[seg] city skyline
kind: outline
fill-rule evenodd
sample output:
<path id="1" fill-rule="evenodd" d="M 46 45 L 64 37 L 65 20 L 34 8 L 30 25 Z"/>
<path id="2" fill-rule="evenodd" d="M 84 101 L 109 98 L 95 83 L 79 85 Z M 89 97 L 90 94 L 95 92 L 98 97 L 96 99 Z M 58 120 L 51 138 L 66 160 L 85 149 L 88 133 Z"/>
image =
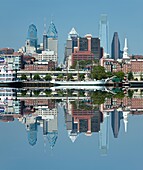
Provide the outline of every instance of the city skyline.
<path id="1" fill-rule="evenodd" d="M 143 52 L 141 42 L 142 44 L 142 30 L 140 29 L 143 25 L 143 23 L 136 19 L 141 15 L 141 6 L 142 2 L 140 0 L 131 2 L 128 0 L 125 2 L 122 0 L 119 2 L 109 2 L 108 4 L 103 1 L 97 2 L 92 0 L 88 2 L 84 2 L 82 5 L 82 11 L 85 11 L 87 5 L 90 9 L 87 13 L 78 13 L 78 4 L 76 7 L 74 5 L 74 16 L 72 10 L 72 6 L 70 7 L 68 1 L 63 0 L 61 5 L 58 0 L 52 1 L 47 1 L 43 0 L 41 4 L 39 0 L 35 1 L 28 1 L 27 0 L 19 2 L 18 0 L 14 0 L 13 2 L 7 0 L 1 2 L 2 9 L 0 13 L 1 15 L 1 19 L 3 23 L 1 27 L 0 37 L 1 37 L 0 43 L 0 47 L 11 47 L 17 49 L 21 47 L 25 42 L 27 35 L 27 30 L 28 26 L 32 23 L 37 26 L 38 34 L 38 42 L 42 42 L 43 26 L 45 16 L 47 21 L 46 24 L 48 25 L 52 18 L 59 32 L 59 60 L 63 62 L 64 52 L 64 45 L 66 41 L 67 35 L 73 26 L 76 28 L 77 32 L 79 32 L 81 36 L 83 36 L 88 33 L 90 33 L 94 36 L 98 37 L 99 33 L 99 22 L 101 14 L 107 14 L 109 23 L 109 45 L 111 43 L 113 32 L 118 32 L 120 35 L 121 49 L 123 49 L 124 38 L 127 37 L 129 41 L 129 54 L 142 54 Z M 34 2 L 34 7 L 36 12 L 30 13 Z M 26 8 L 26 12 L 20 12 L 21 7 Z M 46 11 L 46 5 L 54 7 Z M 130 3 L 130 9 L 127 13 L 128 5 Z M 135 9 L 139 9 L 135 13 L 131 12 Z M 123 9 L 118 11 L 116 9 L 117 7 Z M 7 14 L 4 12 L 8 10 L 9 11 Z M 11 12 L 11 18 L 8 16 Z M 76 1 L 79 5 L 81 2 Z M 41 7 L 39 12 L 39 6 Z M 27 6 L 27 2 L 28 2 L 28 8 Z M 135 26 L 138 25 L 138 27 Z M 138 32 L 138 34 L 135 33 Z"/>

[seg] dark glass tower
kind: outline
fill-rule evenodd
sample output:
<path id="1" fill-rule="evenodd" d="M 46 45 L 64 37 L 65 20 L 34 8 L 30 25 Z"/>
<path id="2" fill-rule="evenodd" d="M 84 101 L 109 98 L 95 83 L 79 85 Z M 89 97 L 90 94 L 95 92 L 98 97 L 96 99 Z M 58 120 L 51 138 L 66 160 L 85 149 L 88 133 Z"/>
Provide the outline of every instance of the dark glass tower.
<path id="1" fill-rule="evenodd" d="M 44 28 L 43 39 L 43 51 L 46 51 L 48 47 L 48 43 L 47 38 L 49 37 L 47 37 L 46 24 L 44 24 Z"/>
<path id="2" fill-rule="evenodd" d="M 28 39 L 31 47 L 35 47 L 37 50 L 37 39 L 38 41 L 37 36 L 37 29 L 35 25 L 33 24 L 32 23 L 29 27 L 28 31 L 28 35 L 27 39 Z"/>
<path id="3" fill-rule="evenodd" d="M 117 138 L 118 136 L 119 131 L 120 127 L 120 121 L 123 117 L 123 113 L 121 111 L 113 110 L 115 111 L 111 112 L 111 121 L 112 127 L 114 138 Z"/>
<path id="4" fill-rule="evenodd" d="M 115 60 L 122 58 L 120 56 L 120 43 L 119 39 L 118 34 L 119 33 L 115 32 L 113 38 L 111 48 L 111 58 Z"/>

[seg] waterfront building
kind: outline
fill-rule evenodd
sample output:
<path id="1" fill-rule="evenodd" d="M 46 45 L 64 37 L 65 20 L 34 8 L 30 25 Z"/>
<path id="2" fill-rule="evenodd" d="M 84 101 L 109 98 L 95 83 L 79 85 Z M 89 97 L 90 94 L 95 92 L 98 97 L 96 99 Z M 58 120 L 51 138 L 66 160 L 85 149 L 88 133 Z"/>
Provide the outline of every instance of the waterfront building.
<path id="1" fill-rule="evenodd" d="M 31 24 L 28 29 L 28 33 L 27 40 L 30 40 L 28 41 L 30 46 L 31 47 L 35 47 L 35 49 L 37 49 L 37 45 L 38 41 L 37 36 L 37 29 L 35 25 L 33 24 Z"/>
<path id="2" fill-rule="evenodd" d="M 1 48 L 0 50 L 0 54 L 13 54 L 14 53 L 14 49 L 12 48 Z"/>
<path id="3" fill-rule="evenodd" d="M 105 58 L 109 58 L 109 48 L 108 50 L 109 46 L 108 48 L 109 41 L 108 43 L 109 39 L 108 41 L 109 36 L 108 38 L 109 34 L 108 36 L 109 32 L 108 33 L 109 29 L 108 31 L 109 27 L 108 24 L 107 15 L 106 14 L 102 14 L 100 18 L 99 29 L 99 34 L 100 42 L 100 46 L 103 47 L 103 57 Z"/>
<path id="4" fill-rule="evenodd" d="M 23 68 L 23 54 L 15 52 L 12 54 L 0 54 L 0 64 L 1 66 L 5 66 L 7 70 L 12 71 L 21 70 L 19 69 Z"/>
<path id="5" fill-rule="evenodd" d="M 121 58 L 120 49 L 120 43 L 119 39 L 118 34 L 119 33 L 115 32 L 113 37 L 111 49 L 111 58 L 115 60 L 120 59 Z"/>
<path id="6" fill-rule="evenodd" d="M 34 56 L 36 60 L 41 61 L 43 60 L 49 62 L 47 61 L 52 61 L 56 63 L 57 65 L 57 56 L 54 51 L 46 50 L 48 51 L 42 51 L 42 53 L 37 55 L 33 55 L 33 58 Z"/>

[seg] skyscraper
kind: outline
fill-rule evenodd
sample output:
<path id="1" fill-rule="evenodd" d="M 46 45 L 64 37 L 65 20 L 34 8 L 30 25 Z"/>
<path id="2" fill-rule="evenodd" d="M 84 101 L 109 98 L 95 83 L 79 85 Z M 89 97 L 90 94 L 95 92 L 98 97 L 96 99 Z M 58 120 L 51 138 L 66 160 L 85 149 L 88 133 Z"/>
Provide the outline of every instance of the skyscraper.
<path id="1" fill-rule="evenodd" d="M 35 25 L 33 24 L 32 23 L 29 27 L 28 32 L 27 40 L 29 40 L 29 44 L 31 47 L 35 47 L 37 50 L 37 40 L 38 42 L 37 35 L 37 29 Z"/>
<path id="2" fill-rule="evenodd" d="M 119 39 L 118 34 L 119 33 L 115 32 L 113 37 L 111 49 L 111 58 L 115 60 L 120 59 L 120 43 Z"/>
<path id="3" fill-rule="evenodd" d="M 70 60 L 71 56 L 74 51 L 74 47 L 77 47 L 78 45 L 78 38 L 79 36 L 76 30 L 74 29 L 76 28 L 72 28 L 68 35 L 68 38 L 66 42 L 65 49 L 65 53 L 64 62 L 67 68 L 69 64 L 68 64 Z"/>
<path id="4" fill-rule="evenodd" d="M 121 111 L 113 110 L 115 111 L 111 112 L 111 123 L 114 137 L 115 138 L 119 137 L 118 136 L 119 131 L 120 127 L 120 121 L 123 117 L 123 113 Z"/>
<path id="5" fill-rule="evenodd" d="M 43 51 L 47 51 L 45 50 L 48 48 L 48 44 L 47 37 L 48 39 L 47 34 L 46 28 L 46 24 L 45 22 L 44 27 L 43 40 Z"/>
<path id="6" fill-rule="evenodd" d="M 29 124 L 29 125 L 28 132 L 27 130 L 29 144 L 33 146 L 36 144 L 37 140 L 37 123 L 33 123 L 35 124 Z"/>
<path id="7" fill-rule="evenodd" d="M 100 42 L 100 46 L 103 47 L 103 57 L 108 58 L 109 54 L 109 50 L 108 47 L 109 49 L 108 44 L 108 33 L 109 35 L 108 30 L 108 26 L 107 15 L 106 14 L 102 14 L 100 18 L 99 29 L 99 34 Z"/>
<path id="8" fill-rule="evenodd" d="M 56 28 L 53 22 L 51 21 L 50 25 L 48 29 L 47 35 L 48 45 L 48 50 L 53 51 L 54 51 L 54 52 L 57 57 L 57 59 L 56 64 L 58 61 L 58 33 Z"/>

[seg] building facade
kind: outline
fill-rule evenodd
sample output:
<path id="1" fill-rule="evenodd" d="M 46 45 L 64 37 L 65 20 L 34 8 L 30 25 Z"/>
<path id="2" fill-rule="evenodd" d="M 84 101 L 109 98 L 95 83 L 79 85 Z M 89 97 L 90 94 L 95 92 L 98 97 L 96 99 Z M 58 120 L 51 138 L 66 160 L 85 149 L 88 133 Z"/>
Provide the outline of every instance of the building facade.
<path id="1" fill-rule="evenodd" d="M 111 49 L 111 58 L 115 60 L 120 59 L 121 58 L 120 47 L 120 43 L 119 39 L 118 34 L 119 33 L 115 32 L 113 37 Z"/>

